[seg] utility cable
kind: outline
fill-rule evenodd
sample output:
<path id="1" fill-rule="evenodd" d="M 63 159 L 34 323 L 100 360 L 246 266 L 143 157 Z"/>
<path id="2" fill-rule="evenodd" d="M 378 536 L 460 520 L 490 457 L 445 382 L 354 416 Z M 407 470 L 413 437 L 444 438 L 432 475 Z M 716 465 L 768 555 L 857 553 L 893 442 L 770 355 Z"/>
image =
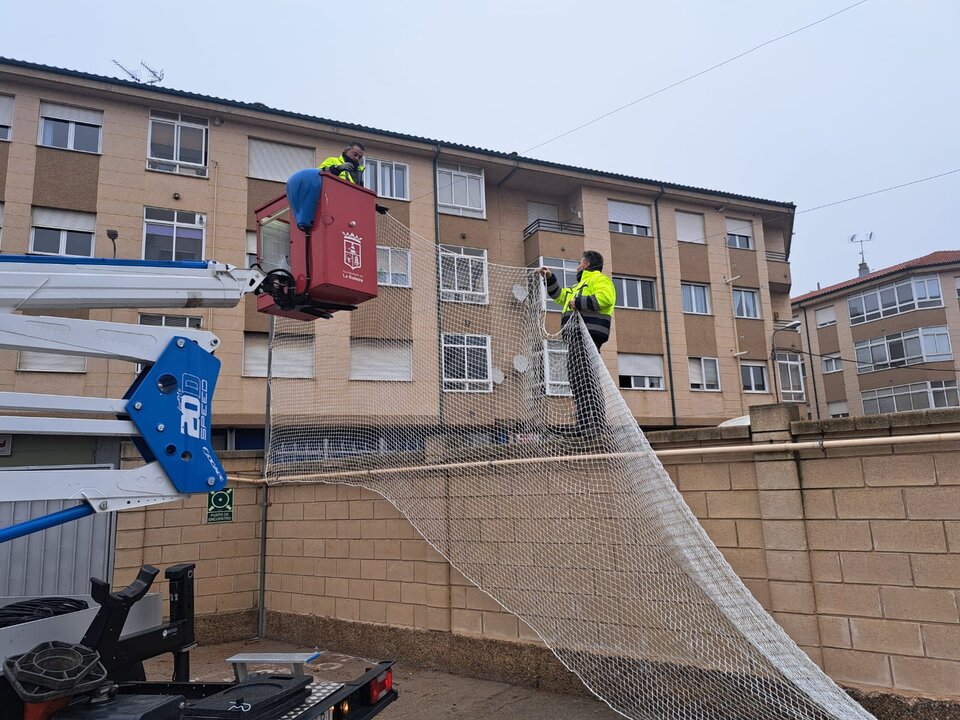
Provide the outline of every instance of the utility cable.
<path id="1" fill-rule="evenodd" d="M 822 23 L 867 2 L 869 0 L 862 0 L 839 10 L 818 20 L 766 41 L 716 64 L 663 87 L 657 90 L 596 117 L 569 130 L 524 150 L 523 154 L 537 149 L 580 130 L 612 115 L 704 75 L 712 71 L 720 68 L 767 46 L 797 34 Z"/>

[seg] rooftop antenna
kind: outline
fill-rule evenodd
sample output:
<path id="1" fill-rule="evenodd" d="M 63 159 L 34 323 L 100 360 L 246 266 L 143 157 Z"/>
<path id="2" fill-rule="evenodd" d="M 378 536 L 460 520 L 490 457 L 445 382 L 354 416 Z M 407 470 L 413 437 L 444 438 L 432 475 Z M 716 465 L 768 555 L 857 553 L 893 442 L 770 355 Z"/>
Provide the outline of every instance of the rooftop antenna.
<path id="1" fill-rule="evenodd" d="M 858 243 L 860 246 L 860 254 L 861 260 L 858 269 L 858 276 L 861 277 L 870 273 L 870 270 L 865 261 L 865 252 L 863 246 L 864 242 L 869 242 L 873 240 L 873 233 L 872 231 L 865 235 L 867 236 L 861 236 L 858 240 L 858 235 L 854 234 L 849 237 L 849 243 Z"/>
<path id="2" fill-rule="evenodd" d="M 155 70 L 142 61 L 140 63 L 142 69 L 147 73 L 149 77 L 145 76 L 143 72 L 134 72 L 122 64 L 115 59 L 111 61 L 124 72 L 129 78 L 138 83 L 150 85 L 159 83 L 164 78 L 164 70 Z"/>

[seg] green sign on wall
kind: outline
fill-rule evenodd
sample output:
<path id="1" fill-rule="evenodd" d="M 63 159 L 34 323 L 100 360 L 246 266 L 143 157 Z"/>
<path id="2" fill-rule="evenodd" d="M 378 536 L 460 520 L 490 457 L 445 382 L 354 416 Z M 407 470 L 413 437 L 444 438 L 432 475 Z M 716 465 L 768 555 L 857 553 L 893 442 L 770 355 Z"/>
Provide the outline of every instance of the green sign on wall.
<path id="1" fill-rule="evenodd" d="M 207 523 L 212 523 L 233 522 L 233 516 L 234 488 L 227 488 L 222 490 L 208 493 L 207 513 L 206 514 Z"/>

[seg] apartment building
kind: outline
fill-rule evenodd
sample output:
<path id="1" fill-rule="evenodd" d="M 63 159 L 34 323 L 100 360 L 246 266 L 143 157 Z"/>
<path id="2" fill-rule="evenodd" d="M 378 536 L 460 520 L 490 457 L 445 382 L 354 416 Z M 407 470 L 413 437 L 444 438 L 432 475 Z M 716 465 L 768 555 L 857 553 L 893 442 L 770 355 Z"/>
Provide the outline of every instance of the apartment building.
<path id="1" fill-rule="evenodd" d="M 790 251 L 794 204 L 563 165 L 232 101 L 18 61 L 0 59 L 0 252 L 162 260 L 211 259 L 247 267 L 256 253 L 255 209 L 283 193 L 286 177 L 341 151 L 347 140 L 359 139 L 367 146 L 366 183 L 388 204 L 392 215 L 420 235 L 477 265 L 548 266 L 569 283 L 583 249 L 600 250 L 619 290 L 613 335 L 601 354 L 641 427 L 714 425 L 779 397 L 804 400 L 798 355 L 782 354 L 773 373 L 770 348 L 776 330 L 778 348 L 798 348 L 796 332 L 779 332 L 790 319 Z M 188 311 L 91 310 L 78 313 L 92 319 L 204 328 L 219 335 L 222 366 L 214 409 L 215 441 L 222 450 L 263 447 L 268 320 L 249 299 L 241 308 Z M 134 379 L 135 367 L 123 362 L 4 351 L 0 354 L 0 390 L 120 397 Z M 277 374 L 309 372 L 311 352 L 337 353 L 336 371 L 349 397 L 374 396 L 388 383 L 418 383 L 413 352 L 365 360 L 362 339 L 350 343 L 349 320 L 337 316 L 331 340 L 276 368 Z M 436 302 L 434 260 L 418 262 L 409 248 L 383 246 L 378 254 L 381 285 L 386 293 L 411 293 L 415 304 Z M 418 416 L 436 414 L 438 392 L 497 392 L 489 378 L 446 377 L 416 392 Z M 441 302 L 457 302 L 474 289 L 456 286 L 440 265 Z M 436 336 L 403 340 L 426 343 L 436 354 Z M 68 460 L 90 455 L 81 443 Z M 773 389 L 774 376 L 785 378 L 786 387 Z M 496 337 L 487 341 L 485 352 L 496 352 Z M 22 455 L 0 461 L 23 465 Z M 550 319 L 559 328 L 559 312 Z"/>
<path id="2" fill-rule="evenodd" d="M 938 251 L 871 273 L 864 264 L 858 277 L 792 298 L 793 316 L 802 323 L 801 338 L 807 363 L 807 409 L 812 419 L 843 417 L 960 406 L 953 349 L 960 340 L 960 251 Z"/>

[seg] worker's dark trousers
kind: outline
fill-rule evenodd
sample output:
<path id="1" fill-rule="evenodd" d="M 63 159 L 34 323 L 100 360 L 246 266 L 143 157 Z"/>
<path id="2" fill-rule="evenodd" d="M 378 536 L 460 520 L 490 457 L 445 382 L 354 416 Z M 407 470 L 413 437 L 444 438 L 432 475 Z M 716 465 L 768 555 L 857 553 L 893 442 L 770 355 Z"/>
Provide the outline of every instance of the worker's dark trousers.
<path id="1" fill-rule="evenodd" d="M 579 433 L 595 434 L 605 426 L 605 407 L 602 388 L 595 370 L 589 360 L 588 351 L 578 323 L 572 320 L 564 325 L 563 334 L 568 350 L 567 359 L 568 377 L 576 408 L 576 428 Z M 599 338 L 594 333 L 589 334 L 598 351 L 605 340 Z"/>

